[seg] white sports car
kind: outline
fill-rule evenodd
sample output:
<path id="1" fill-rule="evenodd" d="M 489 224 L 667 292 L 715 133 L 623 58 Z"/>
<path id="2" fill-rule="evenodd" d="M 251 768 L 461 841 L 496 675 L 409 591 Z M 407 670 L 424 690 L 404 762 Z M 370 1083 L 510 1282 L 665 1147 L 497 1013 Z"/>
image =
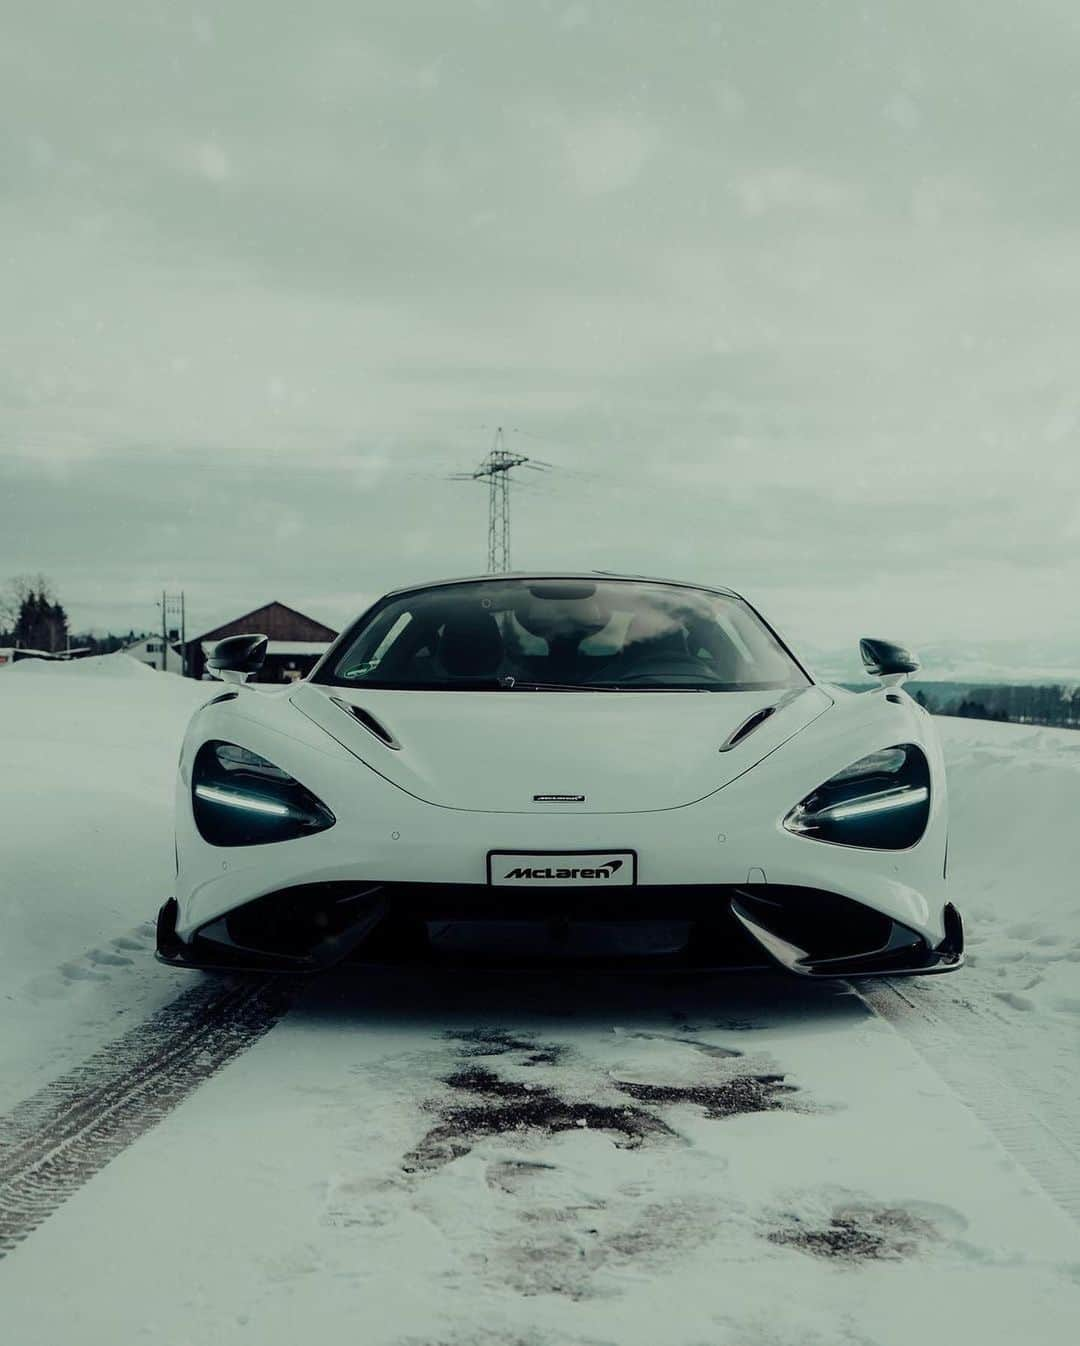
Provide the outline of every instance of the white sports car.
<path id="1" fill-rule="evenodd" d="M 218 644 L 209 666 L 230 684 L 192 717 L 179 764 L 176 892 L 158 914 L 158 955 L 172 965 L 305 971 L 344 961 L 565 959 L 747 970 L 778 966 L 806 977 L 941 972 L 963 962 L 963 925 L 947 896 L 947 814 L 943 759 L 932 720 L 899 686 L 918 664 L 906 650 L 883 641 L 862 641 L 863 660 L 881 685 L 861 694 L 817 681 L 758 613 L 734 591 L 639 578 L 540 573 L 487 576 L 400 589 L 379 600 L 339 637 L 306 680 L 277 689 L 241 685 L 263 660 L 265 636 L 235 636 Z"/>

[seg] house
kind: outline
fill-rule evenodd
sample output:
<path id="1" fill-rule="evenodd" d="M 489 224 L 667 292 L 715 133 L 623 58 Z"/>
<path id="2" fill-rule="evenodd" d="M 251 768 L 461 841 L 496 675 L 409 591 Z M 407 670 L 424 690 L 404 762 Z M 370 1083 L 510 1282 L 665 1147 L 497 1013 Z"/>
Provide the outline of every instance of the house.
<path id="1" fill-rule="evenodd" d="M 34 659 L 52 662 L 60 661 L 66 658 L 65 654 L 46 651 L 23 647 L 6 646 L 0 648 L 0 667 L 6 667 L 27 659 Z"/>
<path id="2" fill-rule="evenodd" d="M 162 669 L 175 674 L 182 673 L 182 655 L 179 644 L 165 644 L 161 635 L 145 637 L 124 647 L 122 652 L 158 670 Z M 164 666 L 162 656 L 163 645 L 165 650 Z"/>
<path id="3" fill-rule="evenodd" d="M 264 634 L 269 640 L 265 664 L 252 681 L 279 683 L 295 681 L 308 673 L 338 634 L 335 630 L 276 600 L 188 640 L 186 647 L 187 676 L 198 678 L 206 677 L 206 659 L 218 642 L 228 636 L 243 634 Z"/>

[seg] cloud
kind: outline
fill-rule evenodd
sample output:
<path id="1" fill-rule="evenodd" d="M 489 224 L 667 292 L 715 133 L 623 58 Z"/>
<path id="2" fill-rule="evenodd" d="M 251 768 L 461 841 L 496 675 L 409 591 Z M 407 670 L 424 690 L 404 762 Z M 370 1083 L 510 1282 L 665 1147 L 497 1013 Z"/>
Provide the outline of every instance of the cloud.
<path id="1" fill-rule="evenodd" d="M 212 619 L 275 595 L 342 620 L 363 598 L 399 582 L 479 568 L 486 552 L 485 494 L 443 478 L 480 460 L 498 424 L 562 470 L 514 495 L 514 554 L 521 563 L 644 570 L 731 583 L 764 596 L 787 626 L 846 640 L 873 616 L 919 638 L 1068 625 L 1080 570 L 1064 500 L 1075 494 L 1080 278 L 1075 242 L 1080 183 L 1062 168 L 1080 129 L 1067 6 L 959 5 L 890 6 L 865 24 L 844 4 L 617 6 L 482 4 L 316 0 L 303 12 L 278 0 L 240 0 L 202 12 L 101 0 L 93 6 L 16 6 L 0 49 L 0 115 L 9 132 L 0 189 L 0 353 L 0 573 L 51 571 L 80 622 L 123 624 L 167 582 Z"/>
<path id="2" fill-rule="evenodd" d="M 656 134 L 615 117 L 608 117 L 569 126 L 565 132 L 566 150 L 574 180 L 579 190 L 586 194 L 617 192 L 636 182 L 656 149 Z"/>
<path id="3" fill-rule="evenodd" d="M 749 174 L 736 181 L 734 190 L 743 211 L 752 218 L 776 211 L 798 211 L 826 215 L 833 214 L 850 216 L 859 210 L 862 194 L 855 186 L 835 181 L 793 165 Z"/>

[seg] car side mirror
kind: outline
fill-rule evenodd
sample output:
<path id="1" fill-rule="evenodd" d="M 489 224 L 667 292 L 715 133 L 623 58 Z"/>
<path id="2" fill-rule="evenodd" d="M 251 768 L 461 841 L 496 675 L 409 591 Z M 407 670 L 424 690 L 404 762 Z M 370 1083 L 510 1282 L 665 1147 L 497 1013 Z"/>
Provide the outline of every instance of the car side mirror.
<path id="1" fill-rule="evenodd" d="M 206 662 L 207 669 L 215 676 L 227 682 L 243 683 L 263 666 L 267 650 L 268 640 L 266 635 L 252 634 L 228 637 L 218 642 Z"/>
<path id="2" fill-rule="evenodd" d="M 860 654 L 867 673 L 881 678 L 883 685 L 894 686 L 903 683 L 910 674 L 916 672 L 920 666 L 918 658 L 914 653 L 906 648 L 888 641 L 874 638 L 863 638 L 860 642 Z"/>

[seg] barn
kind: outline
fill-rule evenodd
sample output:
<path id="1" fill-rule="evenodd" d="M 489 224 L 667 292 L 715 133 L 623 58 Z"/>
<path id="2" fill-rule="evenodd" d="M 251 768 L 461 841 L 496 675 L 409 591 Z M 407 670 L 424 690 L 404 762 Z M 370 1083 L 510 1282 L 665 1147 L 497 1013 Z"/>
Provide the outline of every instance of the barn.
<path id="1" fill-rule="evenodd" d="M 262 669 L 253 681 L 283 683 L 306 676 L 337 635 L 337 631 L 278 601 L 273 601 L 205 632 L 186 643 L 187 671 L 192 678 L 206 677 L 206 658 L 218 641 L 228 636 L 243 634 L 262 634 L 268 637 L 267 657 Z"/>

